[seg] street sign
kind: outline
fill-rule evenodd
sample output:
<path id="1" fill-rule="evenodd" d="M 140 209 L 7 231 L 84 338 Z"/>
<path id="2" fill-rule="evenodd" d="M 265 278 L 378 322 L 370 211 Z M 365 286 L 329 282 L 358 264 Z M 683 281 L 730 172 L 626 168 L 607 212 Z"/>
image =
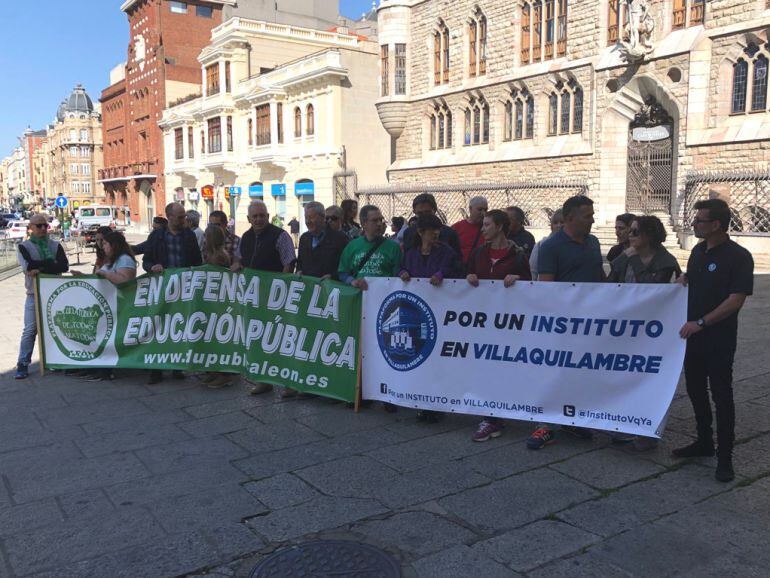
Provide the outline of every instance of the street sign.
<path id="1" fill-rule="evenodd" d="M 68 205 L 68 200 L 67 198 L 63 196 L 59 196 L 58 198 L 57 196 L 55 203 L 56 207 L 60 208 L 62 209 L 67 207 Z"/>

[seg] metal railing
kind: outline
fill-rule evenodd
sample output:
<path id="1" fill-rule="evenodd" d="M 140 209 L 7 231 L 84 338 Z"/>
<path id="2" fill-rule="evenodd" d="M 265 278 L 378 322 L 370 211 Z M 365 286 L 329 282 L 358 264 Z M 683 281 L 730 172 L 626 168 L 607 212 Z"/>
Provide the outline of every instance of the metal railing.
<path id="1" fill-rule="evenodd" d="M 372 204 L 378 206 L 387 220 L 397 216 L 408 217 L 412 215 L 412 201 L 419 193 L 431 193 L 436 198 L 440 216 L 444 222 L 451 224 L 467 217 L 469 202 L 473 197 L 482 196 L 486 198 L 490 209 L 504 209 L 510 206 L 518 206 L 523 210 L 527 218 L 527 225 L 534 228 L 548 228 L 551 216 L 568 197 L 588 194 L 588 184 L 581 180 L 564 179 L 548 181 L 528 181 L 469 185 L 381 187 L 358 190 L 359 205 Z"/>
<path id="2" fill-rule="evenodd" d="M 722 199 L 730 205 L 732 216 L 730 230 L 732 234 L 770 235 L 770 171 L 742 172 L 698 172 L 692 171 L 687 174 L 684 194 L 679 209 L 676 213 L 676 225 L 679 230 L 688 231 L 692 230 L 692 221 L 696 213 L 694 206 L 697 201 L 715 198 Z"/>
<path id="3" fill-rule="evenodd" d="M 0 240 L 0 272 L 4 272 L 18 266 L 17 255 L 17 246 L 23 239 L 10 239 L 4 238 Z"/>

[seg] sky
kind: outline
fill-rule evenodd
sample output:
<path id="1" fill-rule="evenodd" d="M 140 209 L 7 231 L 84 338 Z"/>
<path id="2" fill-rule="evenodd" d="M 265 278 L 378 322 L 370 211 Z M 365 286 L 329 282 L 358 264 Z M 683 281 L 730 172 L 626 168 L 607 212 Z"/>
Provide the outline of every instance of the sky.
<path id="1" fill-rule="evenodd" d="M 28 0 L 21 2 L 3 2 L 3 17 L 0 21 L 0 68 L 5 74 L 4 89 L 0 90 L 0 159 L 10 154 L 27 126 L 39 130 L 52 122 L 59 104 L 68 97 L 75 85 L 82 84 L 93 100 L 97 101 L 102 89 L 109 85 L 109 70 L 126 59 L 128 39 L 128 27 L 126 15 L 120 11 L 121 0 Z M 340 13 L 356 19 L 371 7 L 371 0 L 339 0 Z"/>

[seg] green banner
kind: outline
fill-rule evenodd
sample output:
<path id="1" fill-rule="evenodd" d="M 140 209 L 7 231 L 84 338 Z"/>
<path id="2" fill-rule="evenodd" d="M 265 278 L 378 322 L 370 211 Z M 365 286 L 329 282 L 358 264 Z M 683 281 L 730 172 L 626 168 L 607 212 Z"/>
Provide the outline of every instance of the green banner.
<path id="1" fill-rule="evenodd" d="M 45 365 L 50 368 L 117 367 L 141 369 L 185 370 L 239 373 L 253 381 L 264 382 L 351 402 L 355 400 L 358 375 L 361 304 L 361 291 L 343 284 L 290 275 L 247 270 L 237 274 L 221 268 L 206 266 L 200 268 L 166 270 L 163 275 L 145 275 L 118 287 L 99 277 L 64 277 L 40 276 L 38 287 Z"/>

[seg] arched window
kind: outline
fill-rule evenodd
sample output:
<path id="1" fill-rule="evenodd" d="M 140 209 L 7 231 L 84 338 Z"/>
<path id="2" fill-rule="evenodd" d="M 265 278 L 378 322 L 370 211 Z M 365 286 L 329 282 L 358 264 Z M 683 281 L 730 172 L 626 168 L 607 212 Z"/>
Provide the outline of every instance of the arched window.
<path id="1" fill-rule="evenodd" d="M 766 44 L 761 47 L 751 42 L 743 51 L 743 53 L 733 66 L 733 76 L 731 102 L 731 114 L 740 114 L 748 112 L 766 111 L 768 104 L 768 64 L 770 60 L 770 46 Z M 751 99 L 749 103 L 749 88 Z M 751 107 L 747 112 L 747 106 Z"/>
<path id="2" fill-rule="evenodd" d="M 450 57 L 449 46 L 450 36 L 448 28 L 442 19 L 439 24 L 433 35 L 434 39 L 434 84 L 438 85 L 449 82 L 449 55 Z"/>
<path id="3" fill-rule="evenodd" d="M 486 72 L 486 54 L 487 32 L 487 24 L 486 17 L 478 8 L 471 18 L 468 25 L 469 35 L 469 66 L 468 70 L 470 78 L 479 75 L 484 75 Z"/>
<path id="4" fill-rule="evenodd" d="M 583 90 L 579 87 L 575 87 L 573 94 L 573 106 L 574 110 L 573 117 L 573 123 L 572 132 L 581 134 L 583 125 Z"/>
<path id="5" fill-rule="evenodd" d="M 526 123 L 525 138 L 529 139 L 533 138 L 534 130 L 535 103 L 534 99 L 531 95 L 527 98 L 526 107 Z"/>
<path id="6" fill-rule="evenodd" d="M 465 112 L 465 144 L 470 145 L 487 144 L 489 141 L 490 125 L 489 104 L 482 98 L 477 99 L 473 98 Z"/>
<path id="7" fill-rule="evenodd" d="M 294 134 L 295 138 L 300 138 L 302 135 L 302 113 L 300 107 L 295 107 L 294 112 Z"/>
<path id="8" fill-rule="evenodd" d="M 768 59 L 764 54 L 759 54 L 753 63 L 752 84 L 752 92 L 751 111 L 757 111 L 765 110 L 767 108 L 768 66 Z"/>
<path id="9" fill-rule="evenodd" d="M 452 147 L 452 114 L 444 103 L 443 105 L 436 105 L 430 118 L 431 126 L 431 136 L 430 149 L 435 150 L 448 149 Z"/>
<path id="10" fill-rule="evenodd" d="M 512 130 L 513 120 L 513 105 L 511 101 L 507 101 L 505 104 L 505 114 L 504 139 L 506 141 L 512 140 L 513 128 Z"/>
<path id="11" fill-rule="evenodd" d="M 560 134 L 568 134 L 570 131 L 571 100 L 571 93 L 565 89 L 561 95 L 561 119 Z"/>
<path id="12" fill-rule="evenodd" d="M 520 141 L 523 137 L 523 128 L 524 106 L 521 100 L 517 99 L 515 105 L 515 139 Z"/>
<path id="13" fill-rule="evenodd" d="M 314 136 L 314 128 L 315 124 L 314 117 L 314 108 L 312 104 L 308 104 L 306 111 L 306 125 L 307 123 L 306 132 L 307 136 Z"/>
<path id="14" fill-rule="evenodd" d="M 555 93 L 549 94 L 549 122 L 548 135 L 552 136 L 557 134 L 558 118 L 558 97 Z"/>

